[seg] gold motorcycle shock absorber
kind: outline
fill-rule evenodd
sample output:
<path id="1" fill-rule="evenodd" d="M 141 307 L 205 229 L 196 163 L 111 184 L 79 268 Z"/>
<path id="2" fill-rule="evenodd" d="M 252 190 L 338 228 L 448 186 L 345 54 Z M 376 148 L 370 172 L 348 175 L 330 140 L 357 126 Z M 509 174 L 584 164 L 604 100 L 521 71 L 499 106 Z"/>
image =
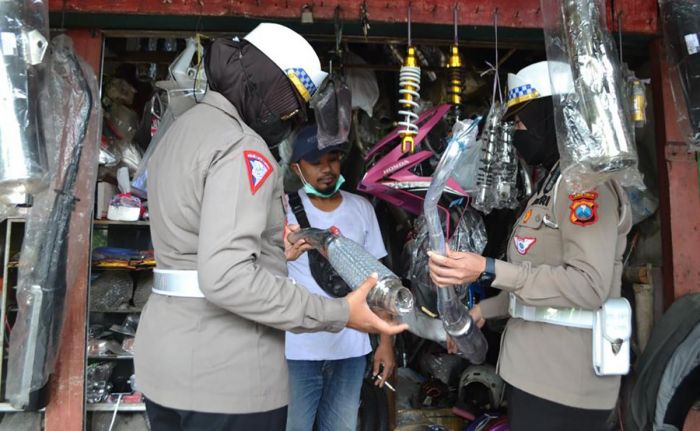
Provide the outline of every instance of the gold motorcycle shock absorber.
<path id="1" fill-rule="evenodd" d="M 463 64 L 458 45 L 458 8 L 455 4 L 454 11 L 454 41 L 450 48 L 450 53 L 447 65 L 448 73 L 448 86 L 447 90 L 448 100 L 452 107 L 452 115 L 457 121 L 461 115 L 462 93 L 462 72 Z"/>

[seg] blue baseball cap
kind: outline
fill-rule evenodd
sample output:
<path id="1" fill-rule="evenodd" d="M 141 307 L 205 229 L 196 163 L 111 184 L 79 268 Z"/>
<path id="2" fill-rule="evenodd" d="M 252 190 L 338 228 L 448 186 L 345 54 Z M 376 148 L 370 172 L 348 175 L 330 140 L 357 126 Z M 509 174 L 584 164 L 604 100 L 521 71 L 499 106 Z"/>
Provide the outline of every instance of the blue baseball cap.
<path id="1" fill-rule="evenodd" d="M 293 148 L 291 162 L 299 162 L 301 159 L 311 163 L 316 163 L 321 157 L 323 155 L 330 152 L 344 152 L 344 145 L 338 145 L 327 147 L 322 149 L 318 149 L 317 134 L 317 125 L 308 125 L 300 129 L 293 143 Z"/>

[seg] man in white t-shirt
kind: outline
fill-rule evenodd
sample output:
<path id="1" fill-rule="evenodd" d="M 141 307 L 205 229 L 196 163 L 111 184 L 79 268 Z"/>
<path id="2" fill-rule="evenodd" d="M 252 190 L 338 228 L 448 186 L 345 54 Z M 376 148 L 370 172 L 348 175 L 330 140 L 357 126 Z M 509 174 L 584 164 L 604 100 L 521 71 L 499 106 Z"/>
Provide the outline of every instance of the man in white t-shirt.
<path id="1" fill-rule="evenodd" d="M 338 333 L 330 333 L 286 334 L 286 355 L 289 368 L 290 402 L 288 410 L 287 431 L 310 431 L 316 422 L 318 431 L 332 431 L 355 430 L 362 383 L 367 361 L 366 357 L 371 351 L 369 335 L 350 329 L 345 329 Z M 300 131 L 294 142 L 290 167 L 300 178 L 304 186 L 298 193 L 289 195 L 290 205 L 287 215 L 289 225 L 307 224 L 312 227 L 323 229 L 335 226 L 347 237 L 364 246 L 366 250 L 379 259 L 387 254 L 383 243 L 374 209 L 364 197 L 339 190 L 344 180 L 340 172 L 342 146 L 317 149 L 317 126 L 308 126 Z M 312 293 L 328 297 L 339 292 L 332 289 L 323 281 L 318 282 L 310 266 L 310 253 L 299 254 L 305 247 L 297 243 L 298 251 L 287 253 L 289 276 Z M 390 336 L 381 336 L 373 361 L 373 375 L 377 375 L 376 384 L 380 387 L 393 371 L 395 364 L 393 341 Z"/>

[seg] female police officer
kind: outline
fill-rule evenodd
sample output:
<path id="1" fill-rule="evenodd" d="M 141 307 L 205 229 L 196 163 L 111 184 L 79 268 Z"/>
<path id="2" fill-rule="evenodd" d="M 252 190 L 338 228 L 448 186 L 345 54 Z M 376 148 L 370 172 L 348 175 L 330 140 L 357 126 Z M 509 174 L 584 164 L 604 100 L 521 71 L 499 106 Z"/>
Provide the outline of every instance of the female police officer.
<path id="1" fill-rule="evenodd" d="M 585 193 L 569 194 L 561 180 L 552 106 L 548 62 L 540 62 L 524 68 L 516 75 L 509 75 L 508 115 L 515 115 L 516 127 L 513 142 L 521 156 L 529 165 L 546 167 L 549 173 L 530 200 L 513 228 L 507 250 L 507 261 L 495 260 L 470 253 L 450 251 L 446 257 L 431 253 L 430 262 L 431 276 L 437 285 L 461 284 L 473 281 L 485 275 L 493 277 L 492 286 L 502 290 L 498 296 L 483 301 L 471 310 L 472 317 L 480 326 L 487 319 L 510 314 L 519 317 L 511 318 L 503 335 L 498 372 L 509 385 L 509 416 L 512 430 L 601 430 L 617 400 L 620 376 L 598 376 L 594 371 L 592 361 L 592 330 L 530 320 L 512 310 L 527 307 L 534 312 L 550 310 L 598 310 L 608 299 L 620 297 L 622 258 L 631 221 L 625 196 L 617 183 L 609 181 Z"/>

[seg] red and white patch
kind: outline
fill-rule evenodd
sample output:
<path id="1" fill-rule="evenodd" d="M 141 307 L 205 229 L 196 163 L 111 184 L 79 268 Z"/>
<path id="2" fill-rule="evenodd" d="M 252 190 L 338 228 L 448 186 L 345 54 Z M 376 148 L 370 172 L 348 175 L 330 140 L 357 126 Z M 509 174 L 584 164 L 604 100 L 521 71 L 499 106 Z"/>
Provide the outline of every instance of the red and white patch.
<path id="1" fill-rule="evenodd" d="M 514 244 L 517 252 L 521 255 L 525 255 L 536 242 L 536 238 L 530 237 L 526 237 L 514 236 Z"/>
<path id="2" fill-rule="evenodd" d="M 272 173 L 273 169 L 271 164 L 266 157 L 255 151 L 244 151 L 244 155 L 248 176 L 251 193 L 254 194 L 258 191 L 266 180 Z"/>

